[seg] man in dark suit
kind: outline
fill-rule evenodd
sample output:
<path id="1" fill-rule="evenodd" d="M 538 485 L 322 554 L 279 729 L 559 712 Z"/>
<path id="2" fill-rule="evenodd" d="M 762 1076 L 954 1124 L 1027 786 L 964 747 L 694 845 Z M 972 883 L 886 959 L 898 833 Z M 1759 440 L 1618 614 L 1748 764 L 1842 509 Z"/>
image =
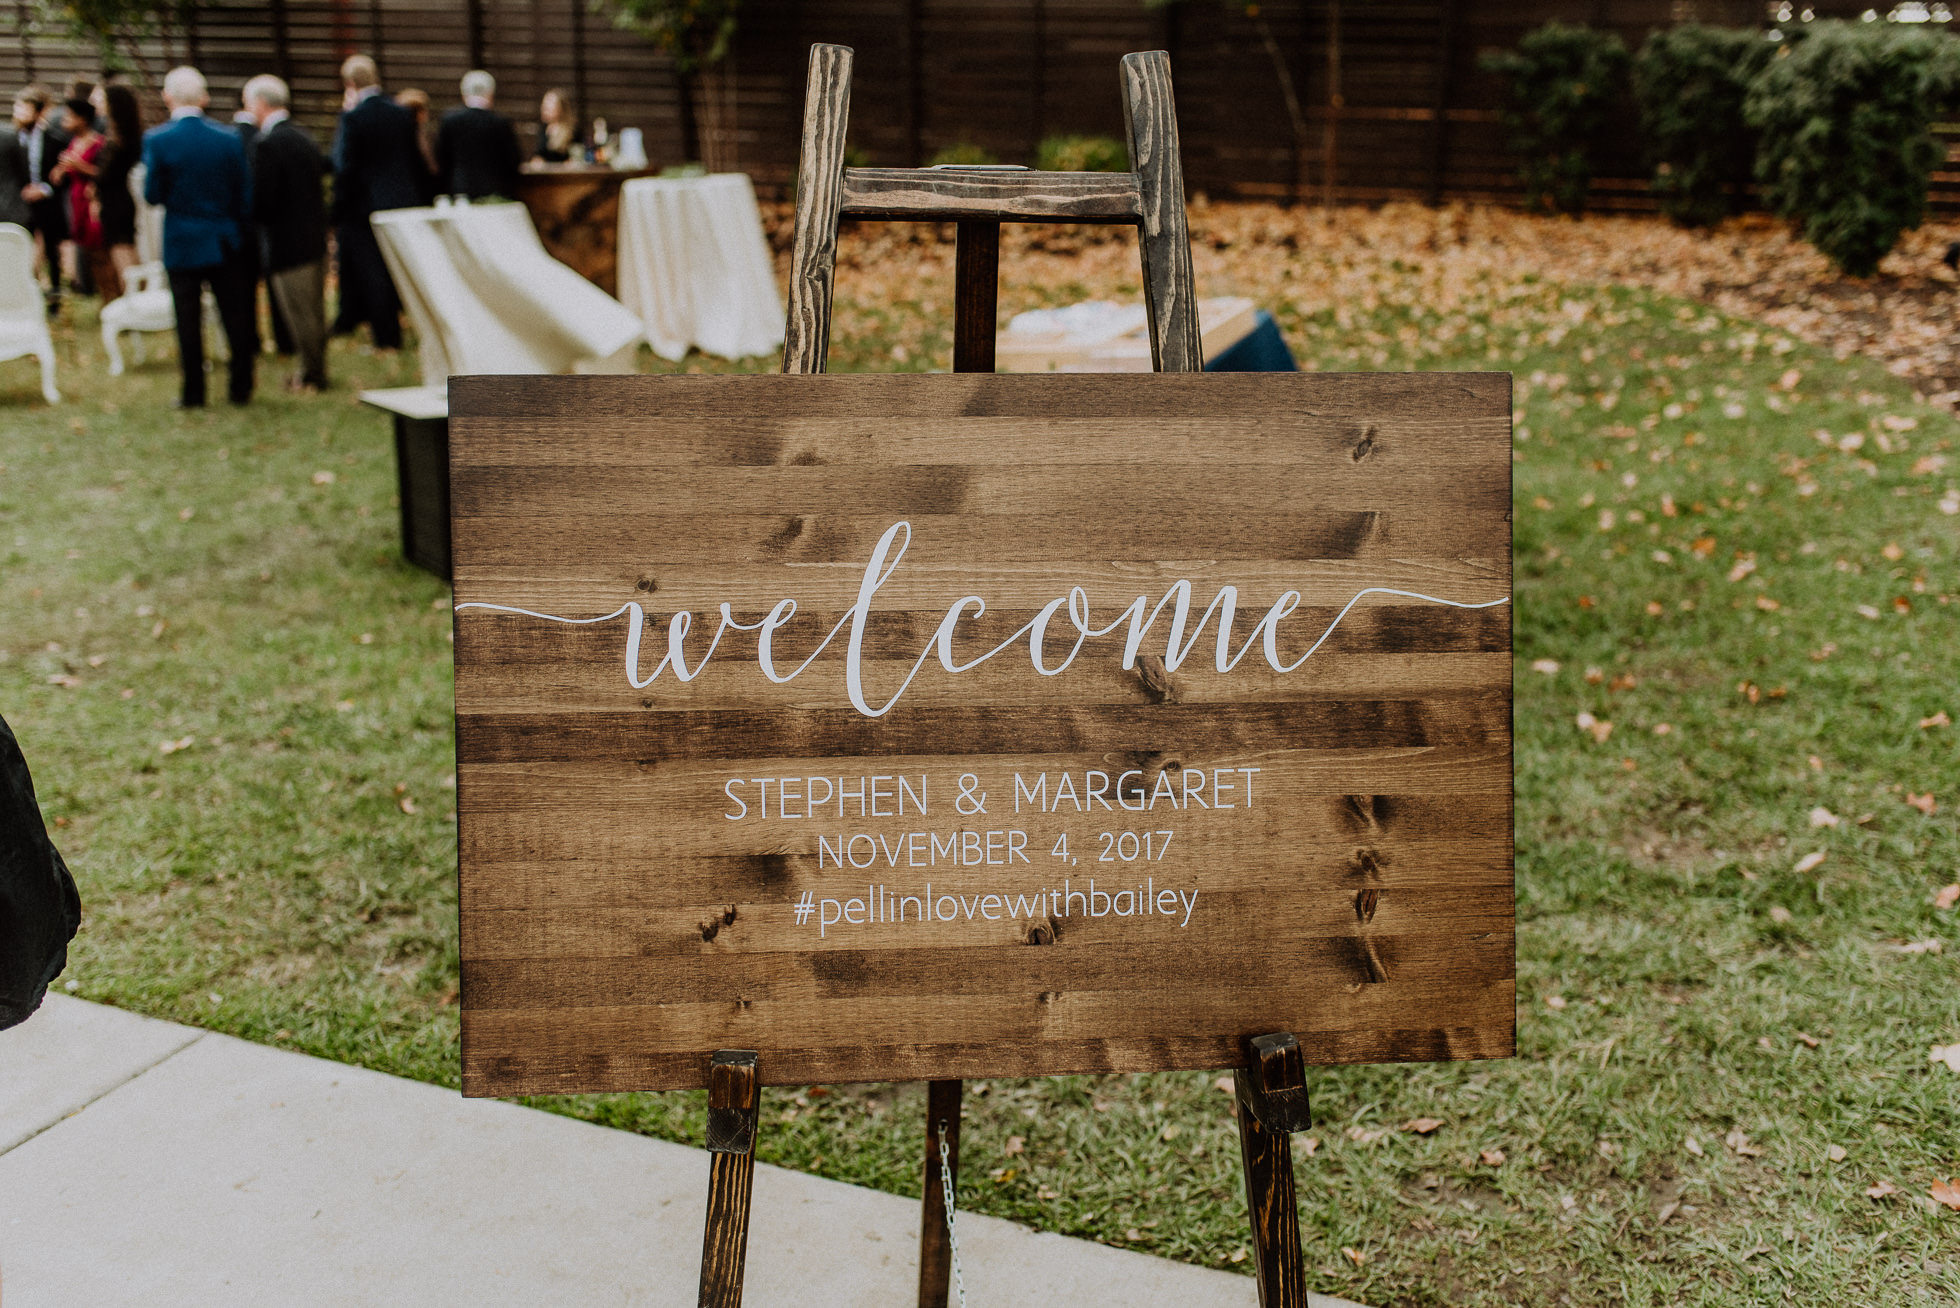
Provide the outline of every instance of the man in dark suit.
<path id="1" fill-rule="evenodd" d="M 324 285 L 327 239 L 322 180 L 326 169 L 325 158 L 309 133 L 289 117 L 289 87 L 278 77 L 258 76 L 246 83 L 242 97 L 255 122 L 250 164 L 253 184 L 251 214 L 263 241 L 263 264 L 273 304 L 288 323 L 302 369 L 288 384 L 294 389 L 318 390 L 327 387 Z"/>
<path id="2" fill-rule="evenodd" d="M 29 208 L 29 225 L 49 274 L 48 313 L 53 314 L 59 310 L 63 290 L 60 257 L 60 245 L 69 237 L 65 188 L 51 181 L 50 174 L 70 141 L 55 119 L 53 92 L 38 84 L 23 89 L 17 96 L 13 108 L 14 125 L 28 158 L 29 183 L 23 194 Z"/>
<path id="3" fill-rule="evenodd" d="M 31 219 L 28 203 L 22 193 L 29 183 L 30 175 L 26 148 L 15 131 L 0 130 L 0 223 L 12 223 L 28 229 Z"/>
<path id="4" fill-rule="evenodd" d="M 292 356 L 296 350 L 292 337 L 276 297 L 272 295 L 264 261 L 264 237 L 254 222 L 248 235 L 248 249 L 253 260 L 254 298 L 256 303 L 256 284 L 262 280 L 266 282 L 269 313 L 276 352 L 284 356 Z M 233 115 L 233 129 L 238 135 L 247 160 L 248 176 L 252 174 L 258 125 L 241 89 L 240 109 Z"/>
<path id="5" fill-rule="evenodd" d="M 162 95 L 172 120 L 144 135 L 145 199 L 164 208 L 163 258 L 171 289 L 182 373 L 181 408 L 202 407 L 206 399 L 201 314 L 202 290 L 208 284 L 217 303 L 230 354 L 229 397 L 234 405 L 248 404 L 253 392 L 256 339 L 253 269 L 247 253 L 249 180 L 242 146 L 233 132 L 204 118 L 208 94 L 203 76 L 195 68 L 179 67 L 167 74 Z"/>
<path id="6" fill-rule="evenodd" d="M 335 180 L 334 215 L 339 248 L 341 304 L 333 331 L 350 332 L 363 321 L 369 323 L 377 349 L 397 349 L 402 345 L 401 301 L 385 263 L 369 219 L 376 212 L 427 204 L 430 197 L 430 180 L 418 142 L 414 115 L 382 94 L 373 59 L 356 54 L 343 63 L 344 105 L 332 152 Z"/>
<path id="7" fill-rule="evenodd" d="M 515 199 L 522 157 L 512 121 L 494 110 L 495 80 L 487 71 L 473 70 L 460 79 L 464 106 L 442 116 L 436 142 L 438 194 L 463 195 L 475 201 L 490 198 Z"/>

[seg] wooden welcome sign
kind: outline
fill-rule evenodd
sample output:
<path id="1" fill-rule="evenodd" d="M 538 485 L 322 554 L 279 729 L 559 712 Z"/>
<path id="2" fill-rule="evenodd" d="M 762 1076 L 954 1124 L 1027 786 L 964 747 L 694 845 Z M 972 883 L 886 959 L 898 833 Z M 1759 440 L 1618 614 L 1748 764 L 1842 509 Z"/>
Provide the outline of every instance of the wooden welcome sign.
<path id="1" fill-rule="evenodd" d="M 717 1049 L 759 1049 L 761 1080 L 775 1084 L 1144 1071 L 1241 1065 L 1249 1035 L 1289 1030 L 1314 1064 L 1508 1056 L 1514 1044 L 1510 695 L 1509 380 L 1502 374 L 456 378 L 451 382 L 465 1094 L 493 1096 L 703 1087 Z"/>

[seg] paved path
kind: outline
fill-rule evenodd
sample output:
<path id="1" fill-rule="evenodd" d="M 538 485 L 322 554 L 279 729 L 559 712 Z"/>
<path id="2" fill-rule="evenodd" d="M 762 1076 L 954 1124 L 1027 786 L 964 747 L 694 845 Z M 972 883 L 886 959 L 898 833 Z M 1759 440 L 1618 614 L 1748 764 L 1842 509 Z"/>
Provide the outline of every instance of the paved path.
<path id="1" fill-rule="evenodd" d="M 32 1020 L 0 1035 L 0 1288 L 6 1308 L 361 1305 L 694 1305 L 707 1168 L 703 1151 L 217 1035 L 54 995 Z M 757 1169 L 747 1305 L 902 1305 L 916 1300 L 917 1202 L 763 1165 Z M 972 1308 L 1178 1305 L 1183 1308 L 1251 1308 L 1257 1296 L 1250 1278 L 1184 1265 L 967 1214 L 960 1223 L 964 1271 Z M 1316 1308 L 1354 1308 L 1341 1300 L 1315 1298 Z"/>

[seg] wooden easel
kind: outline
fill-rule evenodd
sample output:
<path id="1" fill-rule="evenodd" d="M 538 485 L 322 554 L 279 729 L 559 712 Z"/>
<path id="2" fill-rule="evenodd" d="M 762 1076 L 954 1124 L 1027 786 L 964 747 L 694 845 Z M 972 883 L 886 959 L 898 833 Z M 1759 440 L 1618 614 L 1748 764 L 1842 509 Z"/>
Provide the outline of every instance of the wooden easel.
<path id="1" fill-rule="evenodd" d="M 784 374 L 823 373 L 829 340 L 839 218 L 956 222 L 954 372 L 994 372 L 1000 223 L 1008 221 L 1131 224 L 1138 230 L 1153 366 L 1160 372 L 1197 372 L 1203 367 L 1168 53 L 1132 53 L 1121 60 L 1121 83 L 1132 173 L 1062 173 L 996 167 L 914 169 L 844 168 L 853 51 L 848 46 L 816 45 L 810 55 L 783 367 Z M 1246 1065 L 1234 1079 L 1261 1308 L 1307 1308 L 1289 1134 L 1312 1125 L 1301 1050 L 1290 1032 L 1250 1037 Z M 760 1082 L 757 1051 L 725 1050 L 712 1056 L 707 1137 L 711 1160 L 699 1303 L 704 1308 L 736 1308 L 741 1303 L 757 1129 Z M 954 1180 L 957 1176 L 962 1081 L 929 1081 L 918 1303 L 921 1308 L 946 1308 L 951 1264 L 941 1172 L 941 1131 Z"/>

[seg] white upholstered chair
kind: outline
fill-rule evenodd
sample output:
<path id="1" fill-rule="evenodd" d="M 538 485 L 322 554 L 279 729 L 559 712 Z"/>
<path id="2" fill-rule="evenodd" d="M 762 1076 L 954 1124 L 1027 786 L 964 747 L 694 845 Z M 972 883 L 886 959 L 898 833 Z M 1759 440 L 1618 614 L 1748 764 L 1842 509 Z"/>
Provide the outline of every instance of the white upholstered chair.
<path id="1" fill-rule="evenodd" d="M 32 355 L 41 362 L 43 396 L 51 404 L 61 401 L 55 382 L 55 351 L 48 325 L 44 296 L 34 275 L 34 242 L 26 230 L 16 224 L 0 224 L 0 361 Z"/>

